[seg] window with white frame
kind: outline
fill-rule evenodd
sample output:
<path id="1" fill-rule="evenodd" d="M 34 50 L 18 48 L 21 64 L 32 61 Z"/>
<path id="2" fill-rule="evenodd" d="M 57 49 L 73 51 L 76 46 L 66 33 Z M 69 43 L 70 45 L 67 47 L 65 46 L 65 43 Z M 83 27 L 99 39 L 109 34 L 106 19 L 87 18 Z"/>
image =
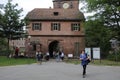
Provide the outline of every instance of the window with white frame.
<path id="1" fill-rule="evenodd" d="M 72 23 L 71 26 L 71 30 L 74 31 L 80 31 L 80 23 Z"/>
<path id="2" fill-rule="evenodd" d="M 32 23 L 32 30 L 41 30 L 41 23 Z"/>
<path id="3" fill-rule="evenodd" d="M 51 23 L 51 30 L 55 30 L 60 31 L 60 23 Z"/>

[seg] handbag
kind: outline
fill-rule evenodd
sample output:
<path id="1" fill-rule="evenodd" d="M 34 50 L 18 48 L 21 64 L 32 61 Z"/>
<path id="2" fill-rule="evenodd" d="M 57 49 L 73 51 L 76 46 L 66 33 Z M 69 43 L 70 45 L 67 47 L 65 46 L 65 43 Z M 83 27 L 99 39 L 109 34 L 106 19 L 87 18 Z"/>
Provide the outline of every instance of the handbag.
<path id="1" fill-rule="evenodd" d="M 87 56 L 85 57 L 89 59 L 87 59 L 87 63 L 90 63 L 91 61 L 88 57 L 88 56 L 89 55 L 85 54 Z"/>

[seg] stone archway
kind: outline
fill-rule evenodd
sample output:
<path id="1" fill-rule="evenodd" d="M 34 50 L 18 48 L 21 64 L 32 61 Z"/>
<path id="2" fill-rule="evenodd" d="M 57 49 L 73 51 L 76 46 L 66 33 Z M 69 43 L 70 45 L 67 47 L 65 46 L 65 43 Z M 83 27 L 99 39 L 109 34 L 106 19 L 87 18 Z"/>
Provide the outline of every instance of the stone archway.
<path id="1" fill-rule="evenodd" d="M 55 50 L 55 52 L 59 51 L 59 41 L 55 40 L 53 41 L 48 45 L 48 49 L 49 51 L 50 57 L 53 57 L 53 53 Z"/>

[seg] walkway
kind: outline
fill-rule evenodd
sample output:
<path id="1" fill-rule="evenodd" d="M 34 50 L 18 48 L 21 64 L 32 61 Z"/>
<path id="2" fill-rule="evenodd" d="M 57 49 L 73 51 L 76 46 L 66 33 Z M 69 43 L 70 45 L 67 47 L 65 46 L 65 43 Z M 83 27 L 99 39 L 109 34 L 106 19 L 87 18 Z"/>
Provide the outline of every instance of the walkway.
<path id="1" fill-rule="evenodd" d="M 35 64 L 25 65 L 14 66 L 4 67 L 0 67 L 0 80 L 120 80 L 120 67 L 103 66 L 97 66 L 89 65 L 87 69 L 87 74 L 86 78 L 82 78 L 82 67 L 83 66 L 79 65 L 70 64 L 62 62 L 48 61 L 50 62 L 43 62 L 42 65 Z"/>

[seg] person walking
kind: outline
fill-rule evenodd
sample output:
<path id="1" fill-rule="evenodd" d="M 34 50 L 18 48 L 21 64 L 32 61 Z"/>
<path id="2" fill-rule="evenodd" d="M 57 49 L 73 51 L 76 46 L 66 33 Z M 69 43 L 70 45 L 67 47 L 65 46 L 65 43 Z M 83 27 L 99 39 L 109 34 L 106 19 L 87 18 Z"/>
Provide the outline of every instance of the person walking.
<path id="1" fill-rule="evenodd" d="M 36 54 L 37 62 L 38 64 L 42 64 L 42 57 L 43 57 L 41 52 L 39 51 L 37 51 Z"/>
<path id="2" fill-rule="evenodd" d="M 15 58 L 18 58 L 19 48 L 17 46 L 15 49 Z"/>
<path id="3" fill-rule="evenodd" d="M 60 55 L 62 62 L 64 59 L 64 54 L 65 53 L 61 52 L 61 57 Z"/>
<path id="4" fill-rule="evenodd" d="M 81 64 L 83 67 L 83 78 L 85 78 L 86 74 L 86 68 L 88 64 L 89 57 L 87 57 L 87 53 L 85 53 L 85 50 L 82 50 L 80 56 Z"/>
<path id="5" fill-rule="evenodd" d="M 58 50 L 56 53 L 56 61 L 59 62 L 60 60 L 60 54 Z"/>
<path id="6" fill-rule="evenodd" d="M 47 52 L 45 57 L 46 61 L 49 61 L 50 56 L 49 52 Z"/>

